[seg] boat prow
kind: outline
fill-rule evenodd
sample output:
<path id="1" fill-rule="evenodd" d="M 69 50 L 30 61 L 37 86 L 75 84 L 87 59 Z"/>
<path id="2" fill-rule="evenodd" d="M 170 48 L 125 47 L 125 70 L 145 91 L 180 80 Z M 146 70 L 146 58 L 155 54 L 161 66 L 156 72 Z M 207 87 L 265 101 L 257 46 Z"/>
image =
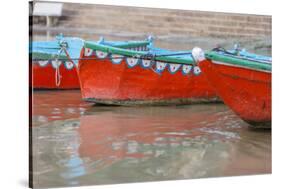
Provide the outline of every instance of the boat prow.
<path id="1" fill-rule="evenodd" d="M 231 51 L 211 51 L 204 53 L 200 48 L 193 48 L 193 55 L 202 71 L 207 76 L 209 83 L 213 86 L 217 93 L 224 102 L 227 105 L 239 116 L 254 127 L 262 128 L 267 128 L 271 127 L 271 58 L 263 56 L 252 54 L 245 52 L 236 55 Z"/>

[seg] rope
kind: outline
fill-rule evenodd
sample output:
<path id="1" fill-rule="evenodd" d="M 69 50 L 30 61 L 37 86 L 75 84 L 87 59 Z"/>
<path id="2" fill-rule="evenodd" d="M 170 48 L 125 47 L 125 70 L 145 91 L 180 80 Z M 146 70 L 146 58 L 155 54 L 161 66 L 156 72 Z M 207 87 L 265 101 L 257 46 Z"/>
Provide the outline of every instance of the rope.
<path id="1" fill-rule="evenodd" d="M 71 63 L 75 66 L 75 65 L 72 58 L 70 56 L 65 47 L 62 47 L 62 48 L 68 59 Z"/>
<path id="2" fill-rule="evenodd" d="M 55 60 L 56 65 L 55 76 L 55 83 L 58 88 L 60 85 L 62 76 L 60 74 L 60 69 L 59 71 L 60 66 L 58 62 L 58 60 Z"/>
<path id="3" fill-rule="evenodd" d="M 59 68 L 60 70 L 60 65 L 58 59 L 60 58 L 58 58 L 61 53 L 63 50 L 62 48 L 61 48 L 58 53 L 55 60 L 56 69 L 55 72 L 55 83 L 57 87 L 59 87 L 61 82 L 62 76 L 61 77 L 60 72 Z"/>
<path id="4" fill-rule="evenodd" d="M 59 51 L 59 53 L 58 53 L 56 58 L 55 61 L 56 66 L 55 77 L 56 86 L 59 87 L 61 82 L 62 76 L 61 74 L 60 76 L 60 69 L 59 71 L 60 66 L 58 61 L 59 59 L 60 54 L 63 52 L 66 54 L 68 60 L 75 66 L 75 65 L 69 54 L 66 49 L 68 46 L 68 44 L 67 43 L 63 41 L 63 42 L 60 43 L 61 49 Z"/>

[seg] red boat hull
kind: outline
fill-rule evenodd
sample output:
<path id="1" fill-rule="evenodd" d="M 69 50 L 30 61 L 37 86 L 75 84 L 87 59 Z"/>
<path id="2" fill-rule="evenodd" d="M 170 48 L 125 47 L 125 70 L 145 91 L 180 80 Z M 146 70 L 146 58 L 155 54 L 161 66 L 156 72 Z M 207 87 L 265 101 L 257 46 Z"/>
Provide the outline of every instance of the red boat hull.
<path id="1" fill-rule="evenodd" d="M 59 69 L 60 81 L 59 78 L 56 82 L 56 70 L 52 65 L 51 63 L 47 64 L 48 65 L 41 66 L 36 62 L 32 62 L 34 63 L 30 64 L 32 68 L 30 70 L 32 69 L 30 84 L 33 88 L 38 89 L 79 89 L 80 87 L 79 80 L 77 75 L 77 71 L 74 65 L 71 69 L 67 69 L 64 64 L 59 65 Z"/>
<path id="2" fill-rule="evenodd" d="M 228 106 L 245 121 L 257 126 L 266 127 L 271 125 L 271 72 L 260 71 L 226 64 L 213 62 L 209 60 L 204 60 L 199 63 L 201 69 L 206 75 L 210 83 L 215 89 L 217 93 L 224 102 Z"/>
<path id="3" fill-rule="evenodd" d="M 115 64 L 111 62 L 111 60 L 107 58 L 103 59 L 98 59 L 96 55 L 92 55 L 90 59 L 84 56 L 84 48 L 81 52 L 81 57 L 86 58 L 79 61 L 78 69 L 82 98 L 87 101 L 92 101 L 97 103 L 122 105 L 163 104 L 185 104 L 202 102 L 217 101 L 217 96 L 213 89 L 209 86 L 205 77 L 202 73 L 196 76 L 194 74 L 184 75 L 179 71 L 173 74 L 172 74 L 166 69 L 160 74 L 155 73 L 152 69 L 144 68 L 139 65 L 134 66 L 133 68 L 129 68 L 124 58 L 120 64 Z"/>

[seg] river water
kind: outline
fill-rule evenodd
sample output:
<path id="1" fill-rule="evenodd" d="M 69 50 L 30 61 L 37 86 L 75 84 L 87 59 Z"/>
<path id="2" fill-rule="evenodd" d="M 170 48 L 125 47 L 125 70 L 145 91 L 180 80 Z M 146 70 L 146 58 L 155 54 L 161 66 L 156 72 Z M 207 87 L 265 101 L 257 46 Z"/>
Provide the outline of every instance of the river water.
<path id="1" fill-rule="evenodd" d="M 34 91 L 33 96 L 32 129 L 33 165 L 34 187 L 53 187 L 107 184 L 134 182 L 169 180 L 258 174 L 266 174 L 271 173 L 271 130 L 256 130 L 249 128 L 248 124 L 239 119 L 230 109 L 223 104 L 212 104 L 177 106 L 139 107 L 97 106 L 81 101 L 80 90 L 72 90 L 68 91 Z"/>

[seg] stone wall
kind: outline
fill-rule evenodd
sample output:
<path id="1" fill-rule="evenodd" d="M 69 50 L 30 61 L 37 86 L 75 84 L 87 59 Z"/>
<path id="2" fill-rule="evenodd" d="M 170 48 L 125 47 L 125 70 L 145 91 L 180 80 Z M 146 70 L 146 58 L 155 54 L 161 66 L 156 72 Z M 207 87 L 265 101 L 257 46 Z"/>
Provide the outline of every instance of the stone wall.
<path id="1" fill-rule="evenodd" d="M 234 43 L 238 43 L 242 46 L 253 52 L 271 54 L 271 25 L 272 20 L 271 16 L 250 15 L 242 14 L 223 13 L 196 11 L 147 8 L 119 6 L 93 5 L 65 3 L 63 7 L 63 16 L 53 19 L 53 26 L 49 28 L 45 27 L 44 17 L 34 17 L 33 32 L 33 40 L 50 40 L 57 34 L 62 33 L 66 36 L 72 36 L 79 37 L 90 40 L 98 40 L 100 36 L 104 36 L 106 40 L 140 40 L 149 35 L 155 36 L 155 44 L 160 47 L 164 48 L 181 50 L 182 49 L 189 49 L 195 46 L 199 46 L 206 49 L 210 49 L 217 45 L 220 45 L 226 48 L 232 48 Z"/>
<path id="2" fill-rule="evenodd" d="M 250 15 L 242 14 L 208 12 L 198 11 L 178 10 L 134 7 L 95 5 L 78 4 L 64 4 L 63 9 L 63 16 L 58 25 L 68 28 L 82 28 L 90 30 L 105 30 L 109 32 L 122 32 L 141 33 L 159 35 L 188 35 L 192 36 L 237 37 L 250 37 L 271 36 L 271 26 L 272 20 L 271 16 Z"/>

